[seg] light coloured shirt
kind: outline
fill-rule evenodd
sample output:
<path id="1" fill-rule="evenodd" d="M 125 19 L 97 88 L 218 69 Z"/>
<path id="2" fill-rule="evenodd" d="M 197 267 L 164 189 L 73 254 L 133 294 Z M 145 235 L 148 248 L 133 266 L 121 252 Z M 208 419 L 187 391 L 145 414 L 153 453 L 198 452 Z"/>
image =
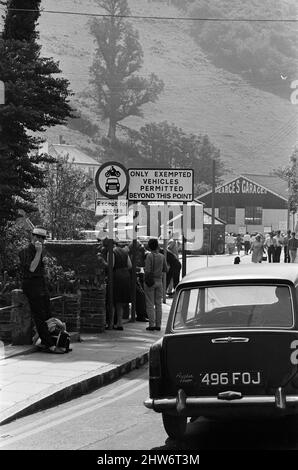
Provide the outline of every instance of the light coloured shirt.
<path id="1" fill-rule="evenodd" d="M 150 272 L 152 271 L 152 267 L 154 267 L 154 278 L 157 279 L 162 279 L 162 274 L 167 272 L 168 268 L 164 255 L 158 252 L 154 251 L 147 254 L 145 261 L 145 266 L 144 271 L 146 272 Z M 153 262 L 153 256 L 154 258 L 154 265 Z"/>

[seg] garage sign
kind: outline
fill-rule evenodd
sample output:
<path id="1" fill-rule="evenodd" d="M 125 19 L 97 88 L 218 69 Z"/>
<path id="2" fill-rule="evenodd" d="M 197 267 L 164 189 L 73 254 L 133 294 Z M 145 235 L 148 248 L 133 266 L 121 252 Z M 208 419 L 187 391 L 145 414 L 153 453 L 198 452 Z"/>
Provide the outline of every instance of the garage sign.
<path id="1" fill-rule="evenodd" d="M 185 202 L 189 202 L 193 201 L 194 191 L 194 183 L 193 179 L 194 173 L 192 169 L 138 169 L 134 168 L 128 170 L 129 177 L 128 200 L 133 201 L 142 201 Z"/>
<path id="2" fill-rule="evenodd" d="M 95 177 L 95 183 L 96 187 L 100 194 L 110 199 L 114 199 L 123 194 L 127 191 L 128 183 L 129 178 L 127 170 L 121 163 L 111 161 L 104 164 L 97 170 Z"/>

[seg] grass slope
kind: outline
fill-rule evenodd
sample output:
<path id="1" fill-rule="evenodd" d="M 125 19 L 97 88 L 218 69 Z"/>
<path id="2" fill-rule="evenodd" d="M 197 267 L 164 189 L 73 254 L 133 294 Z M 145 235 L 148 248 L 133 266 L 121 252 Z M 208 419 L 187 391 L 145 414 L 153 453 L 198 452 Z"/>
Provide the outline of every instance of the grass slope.
<path id="1" fill-rule="evenodd" d="M 180 127 L 187 132 L 208 134 L 212 142 L 220 149 L 222 158 L 230 173 L 237 174 L 241 172 L 266 173 L 275 168 L 288 163 L 288 159 L 297 140 L 297 106 L 291 104 L 290 97 L 292 91 L 289 83 L 289 99 L 285 100 L 271 94 L 251 87 L 241 78 L 212 65 L 187 33 L 188 26 L 186 22 L 180 21 L 135 19 L 132 23 L 139 31 L 144 54 L 143 76 L 154 71 L 165 83 L 165 90 L 156 103 L 143 106 L 144 118 L 127 118 L 122 124 L 138 129 L 147 122 L 157 122 L 166 120 Z M 89 69 L 94 51 L 93 39 L 89 32 L 88 16 L 73 16 L 43 13 L 40 19 L 40 31 L 43 48 L 43 55 L 53 57 L 59 61 L 63 74 L 71 81 L 71 87 L 75 94 L 73 100 L 82 112 L 91 117 L 92 121 L 98 124 L 104 136 L 107 127 L 96 114 L 92 92 L 89 85 Z M 177 16 L 181 15 L 177 9 L 164 3 L 141 0 L 128 0 L 132 14 L 148 16 Z M 45 10 L 53 10 L 94 13 L 101 12 L 95 0 L 62 0 L 43 0 L 42 5 Z M 79 132 L 60 126 L 47 132 L 48 138 L 57 143 L 59 134 L 63 134 L 67 143 L 73 143 L 96 154 L 97 148 L 91 139 Z"/>

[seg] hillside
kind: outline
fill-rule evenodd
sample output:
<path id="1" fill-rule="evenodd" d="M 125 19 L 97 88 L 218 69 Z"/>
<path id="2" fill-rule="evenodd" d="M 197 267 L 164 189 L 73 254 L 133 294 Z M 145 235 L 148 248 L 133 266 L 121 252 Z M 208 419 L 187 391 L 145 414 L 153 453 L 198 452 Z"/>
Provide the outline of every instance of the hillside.
<path id="1" fill-rule="evenodd" d="M 237 75 L 225 71 L 212 65 L 188 33 L 189 27 L 184 21 L 134 19 L 133 24 L 139 31 L 144 54 L 143 76 L 153 72 L 164 80 L 165 90 L 156 103 L 144 106 L 144 118 L 128 118 L 121 124 L 138 129 L 146 122 L 158 122 L 166 120 L 180 127 L 187 132 L 208 134 L 213 144 L 220 149 L 222 158 L 230 173 L 237 174 L 241 172 L 254 173 L 263 173 L 288 163 L 288 159 L 297 140 L 297 106 L 291 104 L 290 97 L 292 91 L 289 85 L 289 100 L 283 99 L 266 92 L 253 88 Z M 94 49 L 93 39 L 89 33 L 88 16 L 80 16 L 48 13 L 44 12 L 40 19 L 40 35 L 43 48 L 43 55 L 53 57 L 58 61 L 65 77 L 69 79 L 74 93 L 73 100 L 79 110 L 89 117 L 100 127 L 102 136 L 106 131 L 106 127 L 96 115 L 92 93 L 89 84 L 89 67 L 91 66 Z M 157 1 L 151 2 L 144 0 L 128 0 L 133 15 L 179 17 L 182 13 L 174 7 Z M 67 143 L 74 143 L 96 156 L 99 150 L 92 140 L 82 133 L 62 126 L 47 131 L 48 139 L 56 143 L 62 134 Z M 54 10 L 92 13 L 101 12 L 96 1 L 90 0 L 43 0 L 42 5 L 45 10 Z"/>

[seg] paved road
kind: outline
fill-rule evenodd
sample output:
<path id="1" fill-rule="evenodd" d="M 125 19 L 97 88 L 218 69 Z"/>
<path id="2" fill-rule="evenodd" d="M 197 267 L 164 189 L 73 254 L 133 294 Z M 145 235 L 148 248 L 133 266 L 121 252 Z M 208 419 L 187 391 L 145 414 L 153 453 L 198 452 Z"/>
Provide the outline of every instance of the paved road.
<path id="1" fill-rule="evenodd" d="M 190 451 L 195 452 L 218 450 L 267 450 L 298 449 L 298 429 L 294 432 L 285 429 L 280 422 L 256 422 L 228 420 L 219 422 L 202 419 L 188 425 L 187 435 L 183 441 L 175 442 L 168 438 L 162 426 L 161 415 L 145 408 L 143 402 L 148 392 L 148 366 L 139 368 L 116 382 L 85 396 L 59 406 L 21 419 L 1 427 L 0 440 L 0 450 L 86 450 L 90 451 L 117 450 L 180 451 Z"/>

